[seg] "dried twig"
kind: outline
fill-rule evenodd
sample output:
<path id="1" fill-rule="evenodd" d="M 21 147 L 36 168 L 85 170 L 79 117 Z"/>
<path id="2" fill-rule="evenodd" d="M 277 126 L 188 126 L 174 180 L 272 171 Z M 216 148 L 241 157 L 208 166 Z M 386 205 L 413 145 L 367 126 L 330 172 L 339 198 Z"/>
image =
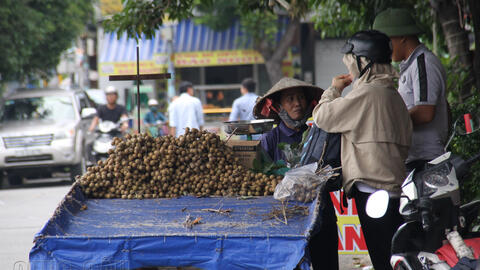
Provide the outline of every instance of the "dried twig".
<path id="1" fill-rule="evenodd" d="M 341 167 L 337 167 L 332 169 L 329 168 L 329 166 L 324 166 L 324 162 L 323 158 L 326 152 L 326 148 L 327 144 L 325 143 L 323 146 L 322 153 L 320 158 L 317 164 L 319 164 L 315 173 L 318 175 L 323 174 L 327 175 L 330 171 L 331 172 L 341 169 Z M 328 175 L 331 177 L 337 176 L 340 174 L 336 173 L 338 174 Z"/>
<path id="2" fill-rule="evenodd" d="M 228 214 L 232 212 L 234 210 L 230 209 L 223 209 L 219 208 L 221 209 L 205 208 L 207 209 L 201 209 L 201 211 L 204 211 L 217 213 L 222 214 Z"/>
<path id="3" fill-rule="evenodd" d="M 324 162 L 323 158 L 326 151 L 326 143 L 324 143 L 321 156 L 318 162 L 318 168 L 324 167 L 323 166 Z"/>
<path id="4" fill-rule="evenodd" d="M 244 200 L 255 199 L 255 197 L 253 196 L 241 196 L 236 198 L 239 200 Z"/>
<path id="5" fill-rule="evenodd" d="M 201 217 L 193 218 L 189 215 L 188 214 L 183 224 L 186 227 L 190 229 L 195 225 L 200 224 L 201 224 Z"/>
<path id="6" fill-rule="evenodd" d="M 282 211 L 284 218 L 286 226 L 287 224 L 288 226 L 288 222 L 286 214 L 286 205 L 288 205 L 288 202 L 286 202 L 282 201 Z"/>
<path id="7" fill-rule="evenodd" d="M 282 205 L 279 207 L 272 206 L 272 211 L 268 213 L 263 215 L 264 216 L 263 221 L 271 219 L 275 219 L 282 223 L 288 225 L 288 218 L 292 218 L 292 217 L 301 215 L 303 216 L 307 216 L 309 211 L 307 206 L 302 206 L 296 205 L 292 206 L 288 206 L 288 202 L 286 205 L 282 201 Z"/>

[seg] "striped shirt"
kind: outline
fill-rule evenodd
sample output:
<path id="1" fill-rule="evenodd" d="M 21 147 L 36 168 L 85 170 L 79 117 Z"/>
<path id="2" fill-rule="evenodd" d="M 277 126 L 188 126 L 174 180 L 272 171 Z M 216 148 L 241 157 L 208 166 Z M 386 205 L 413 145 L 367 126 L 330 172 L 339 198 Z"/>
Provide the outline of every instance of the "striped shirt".
<path id="1" fill-rule="evenodd" d="M 446 73 L 438 57 L 436 56 L 421 43 L 408 58 L 400 63 L 399 92 L 409 110 L 418 105 L 435 105 L 435 114 L 434 118 L 431 122 L 420 125 L 414 125 L 413 129 L 412 142 L 407 162 L 418 160 L 431 160 L 444 153 L 444 145 L 447 139 L 448 133 L 448 116 L 446 96 Z"/>

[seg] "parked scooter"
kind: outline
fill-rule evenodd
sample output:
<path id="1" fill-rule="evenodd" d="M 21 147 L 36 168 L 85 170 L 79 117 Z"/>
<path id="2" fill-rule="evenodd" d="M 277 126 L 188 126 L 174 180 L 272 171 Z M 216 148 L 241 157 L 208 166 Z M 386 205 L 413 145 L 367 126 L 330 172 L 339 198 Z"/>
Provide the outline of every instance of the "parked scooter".
<path id="1" fill-rule="evenodd" d="M 408 175 L 403 184 L 399 210 L 405 221 L 397 230 L 392 240 L 391 253 L 392 251 L 391 264 L 394 270 L 402 270 L 451 269 L 448 263 L 440 258 L 435 252 L 445 244 L 446 240 L 452 246 L 458 259 L 465 257 L 473 261 L 476 259 L 472 250 L 465 243 L 464 239 L 471 239 L 475 242 L 480 240 L 480 232 L 472 231 L 472 223 L 479 220 L 480 200 L 474 201 L 464 205 L 460 205 L 460 198 L 459 185 L 468 173 L 472 164 L 480 159 L 480 152 L 467 160 L 465 160 L 448 152 L 429 162 L 422 170 L 414 170 Z M 384 215 L 388 205 L 388 193 L 384 191 L 378 191 L 369 198 L 366 207 L 367 214 L 372 217 L 380 217 Z M 446 149 L 454 135 L 467 135 L 478 131 L 480 127 L 477 119 L 470 119 L 466 122 L 459 118 L 454 125 L 454 131 L 447 144 Z M 480 263 L 476 261 L 477 268 L 471 269 L 480 269 Z M 475 128 L 471 129 L 474 122 Z"/>
<path id="2" fill-rule="evenodd" d="M 121 124 L 129 119 L 121 119 L 119 122 L 115 123 L 111 121 L 102 121 L 99 123 L 95 132 L 96 133 L 92 148 L 91 156 L 93 160 L 92 161 L 96 163 L 100 160 L 106 160 L 108 156 L 108 150 L 113 148 L 112 142 L 114 137 L 121 137 L 122 135 L 121 128 Z"/>

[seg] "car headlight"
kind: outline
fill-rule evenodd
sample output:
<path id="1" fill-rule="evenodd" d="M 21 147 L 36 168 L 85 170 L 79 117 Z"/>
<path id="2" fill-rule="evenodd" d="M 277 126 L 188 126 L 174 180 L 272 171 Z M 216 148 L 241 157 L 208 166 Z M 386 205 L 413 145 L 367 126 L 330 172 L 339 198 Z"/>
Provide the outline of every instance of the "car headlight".
<path id="1" fill-rule="evenodd" d="M 72 138 L 74 135 L 75 134 L 74 129 L 71 129 L 67 130 L 57 131 L 54 136 L 54 137 L 56 140 L 67 139 Z"/>

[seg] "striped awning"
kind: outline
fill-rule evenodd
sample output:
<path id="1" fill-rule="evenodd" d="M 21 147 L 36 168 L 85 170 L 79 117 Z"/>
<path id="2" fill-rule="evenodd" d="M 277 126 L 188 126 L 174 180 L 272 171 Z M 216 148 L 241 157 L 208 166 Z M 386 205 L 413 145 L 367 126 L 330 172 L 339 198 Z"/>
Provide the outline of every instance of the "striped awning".
<path id="1" fill-rule="evenodd" d="M 251 42 L 248 42 L 249 38 L 241 30 L 240 23 L 236 20 L 229 29 L 222 31 L 215 31 L 204 25 L 197 25 L 191 20 L 184 20 L 173 25 L 173 41 L 174 53 L 178 54 L 190 52 L 234 51 L 239 50 L 251 50 Z M 136 41 L 132 38 L 127 38 L 125 32 L 119 39 L 116 33 L 112 32 L 105 32 L 102 39 L 99 58 L 100 65 L 103 63 L 132 62 L 136 62 Z M 143 37 L 138 41 L 140 49 L 140 61 L 154 61 L 155 55 L 167 54 L 167 42 L 162 37 L 161 32 L 162 28 L 167 26 L 163 26 L 160 29 L 156 30 L 155 37 L 150 40 Z M 276 40 L 280 40 L 285 30 L 288 23 L 288 17 L 280 20 L 280 25 Z"/>

